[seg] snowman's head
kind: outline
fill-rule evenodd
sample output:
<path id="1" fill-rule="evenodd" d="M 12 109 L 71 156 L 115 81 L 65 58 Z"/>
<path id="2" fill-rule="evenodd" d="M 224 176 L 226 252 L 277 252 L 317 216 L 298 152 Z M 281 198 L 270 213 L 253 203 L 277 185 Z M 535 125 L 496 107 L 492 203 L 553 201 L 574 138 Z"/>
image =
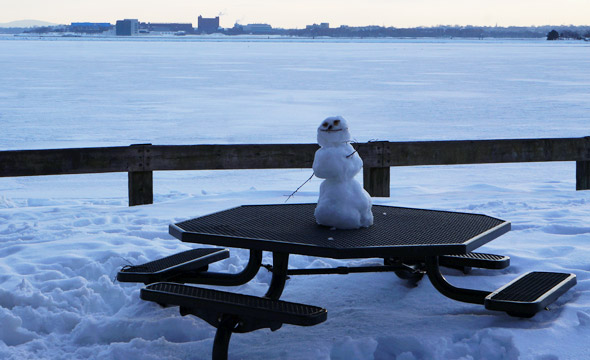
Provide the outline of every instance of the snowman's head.
<path id="1" fill-rule="evenodd" d="M 334 117 L 329 117 L 322 121 L 317 131 L 317 140 L 319 145 L 323 147 L 328 146 L 337 146 L 345 143 L 350 142 L 351 138 L 346 120 L 340 116 L 332 116 Z"/>

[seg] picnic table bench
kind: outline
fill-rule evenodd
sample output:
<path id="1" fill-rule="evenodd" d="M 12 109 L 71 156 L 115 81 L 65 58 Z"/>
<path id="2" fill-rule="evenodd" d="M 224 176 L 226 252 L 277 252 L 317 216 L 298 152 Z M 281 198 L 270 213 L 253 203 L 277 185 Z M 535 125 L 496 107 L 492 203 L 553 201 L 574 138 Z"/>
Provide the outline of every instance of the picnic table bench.
<path id="1" fill-rule="evenodd" d="M 374 226 L 355 230 L 336 230 L 316 224 L 314 214 L 315 204 L 286 204 L 281 205 L 256 205 L 242 206 L 170 225 L 169 233 L 184 242 L 248 249 L 250 257 L 244 269 L 237 273 L 223 273 L 207 271 L 207 264 L 229 257 L 229 251 L 224 248 L 207 248 L 190 250 L 141 265 L 123 268 L 118 275 L 118 281 L 140 282 L 148 285 L 139 293 L 142 299 L 165 305 L 179 306 L 182 315 L 196 315 L 217 328 L 213 349 L 213 359 L 226 359 L 231 334 L 252 331 L 263 328 L 278 329 L 284 324 L 311 326 L 326 321 L 327 311 L 320 307 L 279 300 L 288 276 L 316 274 L 345 274 L 357 272 L 393 271 L 401 278 L 417 281 L 425 274 L 440 293 L 458 301 L 484 305 L 489 310 L 503 311 L 513 316 L 532 317 L 577 283 L 575 274 L 535 271 L 527 273 L 495 291 L 488 291 L 460 288 L 449 283 L 441 273 L 440 266 L 459 268 L 466 271 L 472 267 L 499 269 L 509 266 L 510 258 L 501 255 L 474 253 L 475 249 L 510 231 L 510 222 L 484 215 L 377 205 L 373 205 Z M 290 254 L 340 259 L 378 258 L 384 265 L 311 269 L 288 269 Z M 187 284 L 200 284 L 230 286 L 245 284 L 253 278 L 263 265 L 272 272 L 271 283 L 265 295 L 260 297 L 202 288 Z M 262 264 L 262 251 L 273 252 L 273 266 Z"/>

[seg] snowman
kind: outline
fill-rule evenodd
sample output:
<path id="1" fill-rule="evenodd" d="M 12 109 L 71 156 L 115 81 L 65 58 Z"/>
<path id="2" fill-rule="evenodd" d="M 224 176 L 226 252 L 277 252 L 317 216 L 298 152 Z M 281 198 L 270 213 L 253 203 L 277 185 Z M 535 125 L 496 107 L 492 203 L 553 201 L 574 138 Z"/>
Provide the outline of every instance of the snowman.
<path id="1" fill-rule="evenodd" d="M 362 168 L 363 162 L 358 154 L 350 144 L 351 138 L 346 120 L 339 116 L 326 118 L 317 129 L 317 140 L 320 147 L 315 154 L 313 165 L 314 174 L 318 177 L 325 179 L 321 184 L 318 202 L 314 215 L 318 224 L 338 229 L 357 229 L 363 227 L 370 227 L 373 223 L 373 215 L 371 210 L 372 202 L 370 196 L 354 178 Z"/>

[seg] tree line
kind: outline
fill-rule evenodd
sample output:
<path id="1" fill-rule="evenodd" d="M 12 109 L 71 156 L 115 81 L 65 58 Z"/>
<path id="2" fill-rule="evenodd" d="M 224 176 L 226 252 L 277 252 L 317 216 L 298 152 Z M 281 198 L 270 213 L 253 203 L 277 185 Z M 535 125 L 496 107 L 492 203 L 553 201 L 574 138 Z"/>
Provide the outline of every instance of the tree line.
<path id="1" fill-rule="evenodd" d="M 571 39 L 574 40 L 582 40 L 582 39 L 586 40 L 590 39 L 590 31 L 587 31 L 581 35 L 579 32 L 570 30 L 564 30 L 560 33 L 554 29 L 547 34 L 547 40 Z"/>

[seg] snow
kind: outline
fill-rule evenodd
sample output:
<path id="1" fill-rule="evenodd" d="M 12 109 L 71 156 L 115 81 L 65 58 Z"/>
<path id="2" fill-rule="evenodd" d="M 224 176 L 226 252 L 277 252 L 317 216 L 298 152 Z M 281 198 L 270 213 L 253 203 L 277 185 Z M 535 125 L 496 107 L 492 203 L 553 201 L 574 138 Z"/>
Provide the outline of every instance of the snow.
<path id="1" fill-rule="evenodd" d="M 175 144 L 236 143 L 313 143 L 318 120 L 337 112 L 354 125 L 355 141 L 573 137 L 588 136 L 589 91 L 588 46 L 583 42 L 414 40 L 331 41 L 257 40 L 159 41 L 76 39 L 0 39 L 0 150 L 127 145 L 134 143 Z M 281 298 L 328 308 L 327 322 L 307 328 L 286 325 L 278 331 L 261 330 L 231 337 L 230 359 L 587 359 L 587 341 L 590 334 L 590 222 L 590 192 L 575 191 L 575 163 L 569 162 L 544 163 L 401 167 L 391 169 L 391 198 L 373 198 L 375 204 L 482 213 L 512 222 L 512 231 L 482 247 L 482 251 L 511 256 L 511 266 L 503 270 L 473 270 L 469 276 L 447 269 L 444 276 L 457 285 L 491 291 L 530 270 L 574 272 L 579 283 L 543 312 L 528 320 L 443 298 L 425 278 L 414 287 L 390 273 L 291 277 Z M 127 207 L 127 174 L 106 174 L 0 178 L 0 359 L 208 359 L 215 330 L 200 319 L 138 299 L 141 285 L 115 282 L 118 269 L 192 248 L 167 234 L 168 224 L 244 204 L 279 204 L 311 175 L 312 169 L 155 172 L 154 205 Z M 290 265 L 297 268 L 370 264 L 378 260 L 335 260 L 292 255 Z M 214 271 L 238 271 L 247 259 L 247 251 L 231 248 L 231 258 L 211 265 Z M 263 268 L 252 282 L 232 290 L 263 295 L 271 278 Z M 316 202 L 321 179 L 313 178 L 289 202 Z"/>
<path id="2" fill-rule="evenodd" d="M 313 170 L 315 176 L 324 180 L 320 186 L 319 196 L 314 214 L 317 223 L 337 229 L 358 229 L 362 227 L 370 227 L 373 223 L 373 214 L 371 210 L 372 202 L 370 195 L 364 190 L 362 186 L 354 177 L 362 170 L 363 162 L 358 153 L 351 144 L 351 137 L 347 121 L 342 116 L 332 116 L 323 120 L 317 130 L 317 141 L 320 147 L 314 155 Z"/>

